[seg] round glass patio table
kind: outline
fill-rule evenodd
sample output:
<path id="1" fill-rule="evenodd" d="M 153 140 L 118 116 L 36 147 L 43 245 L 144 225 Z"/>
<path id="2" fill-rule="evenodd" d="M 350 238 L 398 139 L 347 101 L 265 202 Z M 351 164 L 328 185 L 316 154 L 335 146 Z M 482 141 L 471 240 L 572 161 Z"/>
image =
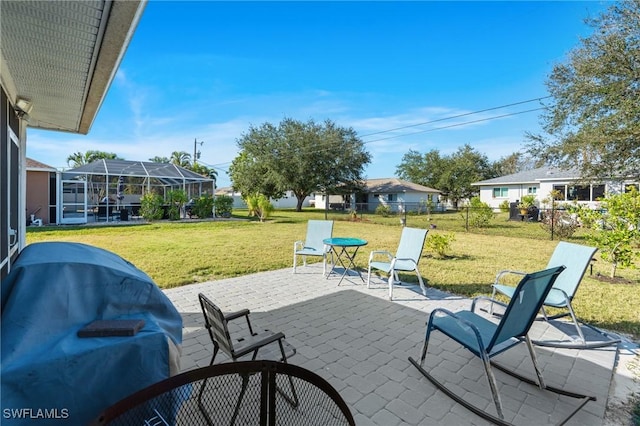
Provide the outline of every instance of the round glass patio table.
<path id="1" fill-rule="evenodd" d="M 368 241 L 362 239 L 349 237 L 334 237 L 322 240 L 324 244 L 330 246 L 333 252 L 336 256 L 336 261 L 334 261 L 331 269 L 326 276 L 327 280 L 332 273 L 333 273 L 338 262 L 341 264 L 344 270 L 338 283 L 338 287 L 349 271 L 353 271 L 357 273 L 364 283 L 364 279 L 354 262 L 355 257 L 359 248 L 368 244 Z M 343 260 L 346 260 L 346 265 Z"/>

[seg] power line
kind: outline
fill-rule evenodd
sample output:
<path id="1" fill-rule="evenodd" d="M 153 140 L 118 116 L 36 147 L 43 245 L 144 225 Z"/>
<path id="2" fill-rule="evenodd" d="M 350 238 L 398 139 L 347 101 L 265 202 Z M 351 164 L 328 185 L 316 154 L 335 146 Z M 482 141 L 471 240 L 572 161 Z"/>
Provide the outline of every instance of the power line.
<path id="1" fill-rule="evenodd" d="M 408 133 L 376 139 L 364 142 L 366 144 L 401 137 L 424 133 L 450 128 L 468 125 L 471 124 L 498 119 L 507 117 L 542 110 L 547 108 L 545 107 L 538 108 L 532 109 L 496 116 L 459 123 L 438 127 L 423 130 L 415 132 Z"/>
<path id="2" fill-rule="evenodd" d="M 545 96 L 498 106 L 456 115 L 441 118 L 419 123 L 394 128 L 358 136 L 363 138 L 375 135 L 387 133 L 394 131 L 445 121 L 481 113 L 501 109 L 542 100 L 552 96 Z M 462 126 L 514 116 L 546 109 L 546 106 L 537 108 L 509 113 L 500 115 L 443 126 L 407 133 L 365 141 L 362 144 L 367 144 L 402 137 Z M 208 166 L 226 173 L 228 172 L 228 168 L 219 167 L 233 162 L 221 163 L 215 166 L 202 163 Z M 333 149 L 336 147 L 324 147 L 313 151 L 309 154 L 319 153 Z"/>
<path id="3" fill-rule="evenodd" d="M 552 96 L 544 96 L 546 97 L 541 97 L 527 100 L 490 108 L 470 112 L 447 117 L 432 120 L 425 122 L 413 124 L 386 130 L 380 131 L 359 136 L 361 137 L 366 137 L 378 134 L 387 133 L 393 131 L 434 123 L 449 120 L 466 116 L 480 113 L 509 107 L 542 100 Z"/>

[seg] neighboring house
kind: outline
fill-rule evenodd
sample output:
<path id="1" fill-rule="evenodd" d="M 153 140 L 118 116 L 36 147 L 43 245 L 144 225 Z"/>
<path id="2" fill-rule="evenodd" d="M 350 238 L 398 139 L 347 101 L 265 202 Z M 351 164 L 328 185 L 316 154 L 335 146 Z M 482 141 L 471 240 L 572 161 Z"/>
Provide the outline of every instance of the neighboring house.
<path id="1" fill-rule="evenodd" d="M 7 275 L 12 264 L 26 244 L 27 204 L 27 128 L 87 134 L 105 97 L 146 5 L 145 1 L 116 1 L 99 2 L 1 1 L 0 26 L 0 187 L 0 280 Z M 48 201 L 43 201 L 43 206 L 49 206 Z"/>
<path id="2" fill-rule="evenodd" d="M 497 209 L 502 202 L 514 203 L 519 201 L 523 195 L 535 194 L 538 207 L 544 207 L 543 203 L 545 199 L 549 199 L 551 192 L 556 191 L 560 196 L 560 200 L 575 201 L 593 208 L 597 207 L 597 200 L 607 193 L 622 193 L 629 184 L 638 184 L 628 179 L 609 180 L 604 182 L 595 182 L 586 184 L 580 180 L 580 176 L 578 170 L 565 170 L 549 167 L 543 167 L 474 183 L 471 185 L 479 187 L 480 195 L 480 200 Z"/>
<path id="3" fill-rule="evenodd" d="M 345 206 L 350 209 L 355 204 L 358 210 L 371 211 L 375 211 L 379 205 L 388 205 L 395 211 L 399 206 L 403 206 L 408 209 L 412 209 L 416 206 L 428 203 L 435 209 L 443 208 L 439 201 L 440 190 L 431 188 L 396 178 L 366 179 L 364 191 L 354 194 L 356 196 L 329 195 L 329 207 L 336 206 Z M 322 194 L 315 194 L 315 207 L 319 209 L 326 209 L 326 197 Z"/>
<path id="4" fill-rule="evenodd" d="M 285 195 L 279 199 L 271 199 L 271 202 L 274 207 L 280 209 L 287 209 L 296 208 L 297 204 L 297 198 L 292 191 L 286 191 Z M 246 209 L 247 205 L 242 197 L 241 192 L 233 191 L 233 187 L 221 187 L 216 190 L 216 195 L 225 195 L 230 196 L 234 199 L 233 208 Z M 307 207 L 311 205 L 312 197 L 307 196 L 303 202 L 303 207 Z"/>
<path id="5" fill-rule="evenodd" d="M 53 167 L 26 157 L 26 212 L 27 224 L 40 223 L 36 219 L 40 219 L 42 225 L 56 223 L 56 208 L 57 204 L 56 187 L 56 178 L 57 170 Z"/>

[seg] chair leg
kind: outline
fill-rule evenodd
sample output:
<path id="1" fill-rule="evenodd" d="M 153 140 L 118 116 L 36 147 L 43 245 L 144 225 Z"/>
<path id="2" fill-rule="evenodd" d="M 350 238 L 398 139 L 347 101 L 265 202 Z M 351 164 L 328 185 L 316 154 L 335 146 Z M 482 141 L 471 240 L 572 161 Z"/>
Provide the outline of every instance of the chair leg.
<path id="1" fill-rule="evenodd" d="M 489 310 L 489 315 L 493 315 L 493 305 L 494 305 L 493 301 L 495 298 L 496 293 L 496 289 L 497 288 L 493 287 L 491 298 L 491 300 Z"/>
<path id="2" fill-rule="evenodd" d="M 390 271 L 388 280 L 389 290 L 389 300 L 392 300 L 393 294 L 394 275 L 394 271 Z"/>
<path id="3" fill-rule="evenodd" d="M 504 419 L 504 416 L 502 406 L 502 402 L 498 390 L 495 377 L 492 371 L 490 361 L 488 357 L 485 353 L 481 353 L 481 358 L 493 397 L 494 403 L 496 407 L 497 413 L 500 419 Z"/>
<path id="4" fill-rule="evenodd" d="M 424 361 L 425 361 L 428 348 L 428 345 L 431 332 L 431 321 L 429 321 L 429 323 L 425 336 L 424 344 L 423 347 L 420 360 L 420 367 L 424 367 Z"/>
<path id="5" fill-rule="evenodd" d="M 535 370 L 538 381 L 538 385 L 543 391 L 546 387 L 542 374 L 537 362 L 537 357 L 534 350 L 532 343 L 530 339 L 527 334 L 525 337 L 525 341 Z"/>
<path id="6" fill-rule="evenodd" d="M 572 308 L 571 304 L 568 300 L 567 303 L 567 308 L 571 317 L 580 339 L 583 343 L 587 343 L 581 329 L 578 321 Z"/>
<path id="7" fill-rule="evenodd" d="M 234 411 L 230 424 L 230 425 L 234 425 L 239 412 L 243 397 L 246 392 L 248 385 L 249 380 L 249 376 L 245 374 L 245 375 L 242 376 L 242 387 Z"/>
<path id="8" fill-rule="evenodd" d="M 200 410 L 203 414 L 209 425 L 213 426 L 214 424 L 210 416 L 202 402 L 202 399 L 207 382 L 207 378 L 205 378 L 202 383 L 198 396 L 197 402 Z M 213 365 L 216 356 L 219 349 L 219 347 L 214 341 L 214 350 L 209 366 Z"/>
<path id="9" fill-rule="evenodd" d="M 296 271 L 296 263 L 297 257 L 295 252 L 295 248 L 294 250 L 293 259 L 293 272 L 295 275 Z"/>
<path id="10" fill-rule="evenodd" d="M 288 375 L 289 382 L 291 388 L 292 398 L 285 394 L 281 389 L 276 386 L 276 391 L 280 392 L 281 395 L 295 408 L 297 408 L 299 403 L 298 397 L 295 389 L 292 377 Z M 279 345 L 281 353 L 281 362 L 287 363 L 287 359 L 282 340 L 278 340 Z"/>
<path id="11" fill-rule="evenodd" d="M 368 266 L 367 281 L 367 287 L 369 290 L 370 286 L 370 281 L 371 269 L 371 265 Z"/>
<path id="12" fill-rule="evenodd" d="M 426 297 L 427 293 L 427 291 L 422 278 L 417 267 L 415 269 L 419 282 L 423 295 Z"/>

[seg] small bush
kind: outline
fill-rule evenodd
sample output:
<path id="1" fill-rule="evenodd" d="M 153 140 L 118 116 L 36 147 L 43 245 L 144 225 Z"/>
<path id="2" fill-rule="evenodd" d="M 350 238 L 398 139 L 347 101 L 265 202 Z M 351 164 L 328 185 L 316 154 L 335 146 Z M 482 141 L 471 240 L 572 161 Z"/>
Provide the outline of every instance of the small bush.
<path id="1" fill-rule="evenodd" d="M 257 216 L 262 223 L 267 217 L 268 218 L 272 212 L 273 212 L 274 208 L 269 199 L 263 194 L 255 194 L 257 195 L 248 196 L 246 200 L 249 211 L 250 216 Z"/>
<path id="2" fill-rule="evenodd" d="M 510 204 L 508 200 L 504 200 L 503 202 L 499 204 L 499 208 L 501 212 L 506 213 L 508 213 L 510 210 Z"/>
<path id="3" fill-rule="evenodd" d="M 429 250 L 434 252 L 440 257 L 446 257 L 447 252 L 449 252 L 451 248 L 451 244 L 455 239 L 455 235 L 452 233 L 447 234 L 435 233 L 430 233 L 426 241 L 426 246 Z"/>
<path id="4" fill-rule="evenodd" d="M 196 199 L 192 208 L 191 212 L 195 215 L 200 218 L 208 218 L 212 216 L 212 212 L 214 203 L 213 197 L 211 195 L 205 194 Z"/>
<path id="5" fill-rule="evenodd" d="M 146 193 L 141 199 L 140 215 L 146 220 L 149 221 L 159 220 L 163 218 L 164 213 L 163 204 L 164 201 L 161 195 L 150 193 Z"/>
<path id="6" fill-rule="evenodd" d="M 232 196 L 224 195 L 220 195 L 215 197 L 214 203 L 216 216 L 223 217 L 230 217 L 232 212 L 234 200 Z"/>
<path id="7" fill-rule="evenodd" d="M 387 217 L 391 215 L 391 207 L 387 205 L 381 204 L 380 204 L 376 207 L 375 214 L 377 215 L 384 216 L 382 217 Z"/>
<path id="8" fill-rule="evenodd" d="M 572 216 L 572 214 L 564 210 L 550 210 L 552 211 L 547 211 L 542 215 L 542 219 L 540 223 L 541 227 L 550 234 L 553 232 L 554 237 L 561 239 L 565 239 L 571 237 L 579 227 L 579 223 L 576 218 Z"/>
<path id="9" fill-rule="evenodd" d="M 483 228 L 488 226 L 490 222 L 495 216 L 492 209 L 488 204 L 481 201 L 479 197 L 472 197 L 470 201 L 469 209 L 468 214 L 468 222 L 471 227 L 478 228 Z"/>
<path id="10" fill-rule="evenodd" d="M 180 189 L 176 189 L 168 192 L 169 211 L 168 212 L 169 220 L 179 220 L 182 208 L 187 201 L 187 196 L 184 190 Z"/>

